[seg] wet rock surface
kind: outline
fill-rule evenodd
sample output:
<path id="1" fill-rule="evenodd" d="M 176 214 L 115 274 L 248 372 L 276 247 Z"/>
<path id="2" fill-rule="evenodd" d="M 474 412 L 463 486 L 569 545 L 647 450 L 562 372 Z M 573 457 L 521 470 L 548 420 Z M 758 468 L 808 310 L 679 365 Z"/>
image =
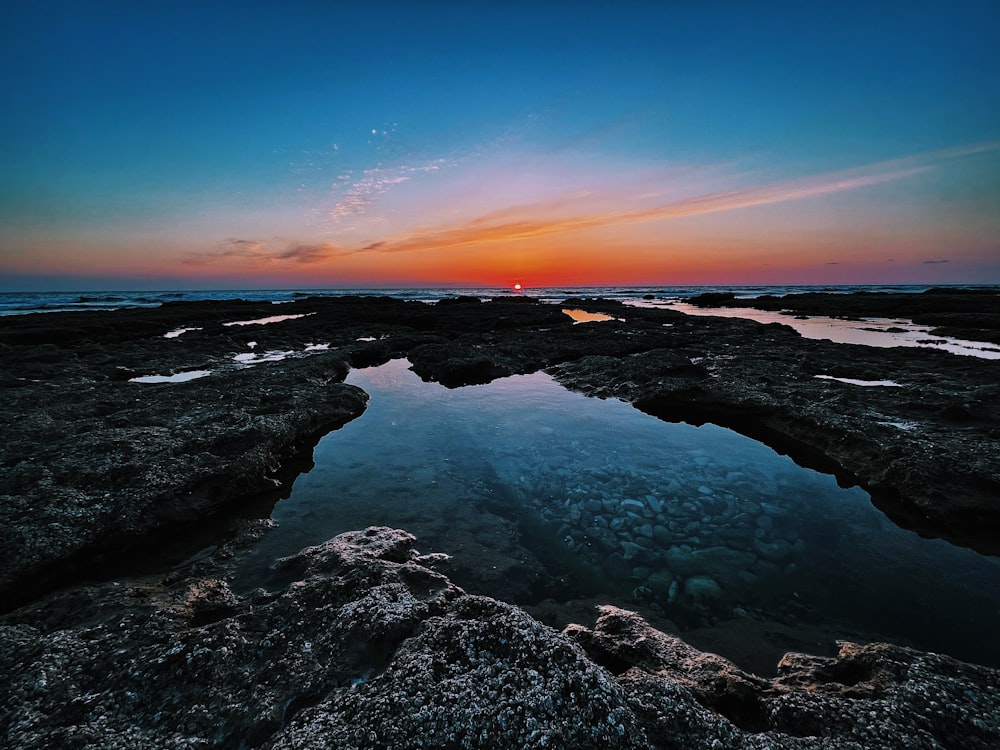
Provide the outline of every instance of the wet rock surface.
<path id="1" fill-rule="evenodd" d="M 267 530 L 264 521 L 244 526 L 241 536 L 214 555 L 173 574 L 64 590 L 0 618 L 0 670 L 5 675 L 0 712 L 0 736 L 7 747 L 178 748 L 182 747 L 369 748 L 385 747 L 774 748 L 988 748 L 1000 741 L 1000 672 L 891 646 L 842 644 L 838 657 L 823 659 L 795 654 L 785 657 L 776 679 L 763 679 L 655 630 L 631 612 L 605 606 L 594 628 L 572 625 L 563 633 L 543 626 L 517 608 L 486 597 L 467 595 L 433 568 L 441 554 L 419 555 L 408 532 L 381 526 L 344 534 L 278 563 L 295 579 L 282 589 L 236 596 L 226 583 L 239 549 Z"/>

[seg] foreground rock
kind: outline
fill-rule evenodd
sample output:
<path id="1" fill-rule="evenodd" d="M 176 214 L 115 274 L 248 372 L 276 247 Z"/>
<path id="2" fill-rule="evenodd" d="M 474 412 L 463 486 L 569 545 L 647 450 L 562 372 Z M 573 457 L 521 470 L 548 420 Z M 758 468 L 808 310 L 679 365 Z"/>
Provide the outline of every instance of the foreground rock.
<path id="1" fill-rule="evenodd" d="M 830 659 L 789 652 L 778 665 L 778 677 L 769 680 L 744 672 L 721 657 L 697 651 L 679 639 L 652 629 L 638 615 L 613 607 L 604 607 L 593 631 L 573 624 L 564 632 L 579 643 L 590 656 L 613 671 L 653 747 L 800 748 L 812 747 L 861 748 L 990 748 L 1000 741 L 1000 689 L 995 682 L 997 671 L 887 644 L 858 645 L 841 641 L 838 654 Z"/>
<path id="2" fill-rule="evenodd" d="M 890 646 L 844 646 L 833 660 L 789 654 L 775 680 L 765 680 L 653 630 L 633 613 L 605 607 L 594 629 L 571 625 L 563 635 L 540 624 L 515 607 L 487 598 L 467 595 L 430 567 L 437 556 L 420 557 L 408 533 L 383 527 L 344 534 L 280 563 L 295 581 L 282 591 L 237 596 L 226 583 L 228 548 L 183 575 L 68 590 L 0 619 L 0 737 L 5 746 L 24 748 L 74 747 L 459 748 L 894 748 L 990 748 L 1000 743 L 999 672 Z"/>

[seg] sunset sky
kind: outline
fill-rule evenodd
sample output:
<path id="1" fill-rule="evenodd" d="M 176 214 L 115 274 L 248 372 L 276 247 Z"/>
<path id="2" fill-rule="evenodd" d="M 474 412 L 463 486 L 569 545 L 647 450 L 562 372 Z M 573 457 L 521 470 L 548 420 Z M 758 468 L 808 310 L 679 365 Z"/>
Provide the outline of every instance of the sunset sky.
<path id="1" fill-rule="evenodd" d="M 0 2 L 0 290 L 328 287 L 825 283 L 1000 283 L 1000 2 L 977 2 L 518 2 L 138 2 Z"/>

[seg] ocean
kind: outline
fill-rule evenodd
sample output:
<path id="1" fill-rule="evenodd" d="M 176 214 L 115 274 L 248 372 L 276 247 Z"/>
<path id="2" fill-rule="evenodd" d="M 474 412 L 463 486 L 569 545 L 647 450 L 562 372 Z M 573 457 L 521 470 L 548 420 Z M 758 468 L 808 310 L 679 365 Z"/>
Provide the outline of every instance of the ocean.
<path id="1" fill-rule="evenodd" d="M 321 288 L 234 290 L 97 291 L 63 292 L 0 292 L 0 315 L 81 310 L 108 310 L 126 307 L 154 307 L 166 302 L 238 299 L 281 303 L 312 296 L 340 297 L 345 296 L 383 296 L 428 302 L 461 295 L 475 296 L 484 299 L 515 294 L 554 303 L 575 297 L 597 297 L 624 301 L 650 299 L 667 302 L 673 300 L 681 301 L 708 292 L 731 292 L 740 298 L 810 292 L 847 293 L 859 292 L 920 293 L 932 287 L 928 285 L 781 285 L 777 286 L 681 286 L 571 287 L 528 288 L 516 291 L 511 288 Z M 984 288 L 984 285 L 961 285 L 954 288 Z"/>

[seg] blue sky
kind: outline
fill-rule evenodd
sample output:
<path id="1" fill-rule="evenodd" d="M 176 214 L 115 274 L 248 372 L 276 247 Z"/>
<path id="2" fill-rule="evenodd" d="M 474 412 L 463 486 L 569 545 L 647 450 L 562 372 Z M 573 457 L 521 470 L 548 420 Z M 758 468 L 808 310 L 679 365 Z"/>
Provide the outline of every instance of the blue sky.
<path id="1" fill-rule="evenodd" d="M 270 3 L 0 2 L 0 98 L 0 284 L 9 289 L 48 286 L 228 286 L 458 284 L 897 282 L 1000 281 L 1000 6 L 994 2 L 824 3 L 341 3 L 292 1 Z"/>

